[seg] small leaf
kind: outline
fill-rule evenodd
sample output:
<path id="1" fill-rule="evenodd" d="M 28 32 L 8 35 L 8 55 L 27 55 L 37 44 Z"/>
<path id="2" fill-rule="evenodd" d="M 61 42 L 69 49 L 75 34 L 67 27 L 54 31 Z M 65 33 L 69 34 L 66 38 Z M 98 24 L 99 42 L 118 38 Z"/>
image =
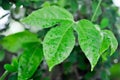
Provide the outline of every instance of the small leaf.
<path id="1" fill-rule="evenodd" d="M 36 42 L 40 41 L 39 40 L 37 37 L 37 35 L 32 33 L 28 31 L 23 31 L 25 32 L 21 32 L 7 36 L 3 38 L 0 42 L 0 43 L 3 47 L 3 48 L 7 49 L 7 50 L 12 52 L 16 52 L 20 49 L 21 49 L 23 43 Z"/>
<path id="2" fill-rule="evenodd" d="M 37 43 L 28 43 L 29 44 L 25 50 L 23 54 L 21 56 L 19 60 L 18 71 L 18 80 L 28 80 L 34 73 L 40 64 L 43 58 L 43 54 L 42 47 L 39 43 L 35 42 Z M 30 44 L 32 45 L 30 46 L 29 47 Z"/>
<path id="3" fill-rule="evenodd" d="M 107 18 L 103 18 L 100 23 L 100 25 L 101 29 L 102 29 L 106 28 L 109 24 L 109 19 Z"/>
<path id="4" fill-rule="evenodd" d="M 64 61 L 70 54 L 70 53 L 72 50 L 74 46 L 75 42 L 75 40 L 72 28 L 72 26 L 71 28 L 72 24 L 69 24 L 65 22 L 65 24 L 60 26 L 58 26 L 54 28 L 51 29 L 46 35 L 43 42 L 43 49 L 45 58 L 49 67 L 50 72 L 52 68 L 56 65 Z"/>
<path id="5" fill-rule="evenodd" d="M 115 51 L 117 48 L 118 44 L 116 39 L 111 31 L 107 30 L 103 30 L 101 33 L 103 34 L 103 39 L 100 51 L 101 55 L 102 53 L 102 58 L 103 62 L 107 60 L 108 56 L 109 58 L 111 54 L 112 55 Z"/>
<path id="6" fill-rule="evenodd" d="M 17 71 L 18 67 L 18 59 L 17 58 L 13 58 L 11 64 L 5 64 L 4 67 L 7 71 L 12 72 L 17 72 L 18 70 Z"/>
<path id="7" fill-rule="evenodd" d="M 22 20 L 22 22 L 28 25 L 35 26 L 37 26 L 38 28 L 38 26 L 43 28 L 47 28 L 59 23 L 61 23 L 65 21 L 73 22 L 73 17 L 69 12 L 62 8 L 60 8 L 56 6 L 48 6 L 50 7 L 45 7 L 36 11 L 35 11 L 27 17 Z"/>
<path id="8" fill-rule="evenodd" d="M 107 39 L 103 38 L 105 39 L 103 40 L 107 40 L 102 43 L 102 48 L 106 46 L 106 50 L 107 49 L 109 45 L 111 49 L 111 51 L 110 55 L 112 55 L 114 53 L 118 46 L 118 43 L 114 35 L 111 31 L 107 30 L 103 30 L 104 36 L 108 38 Z"/>
<path id="9" fill-rule="evenodd" d="M 93 70 L 93 69 L 97 63 L 100 56 L 100 53 L 99 52 L 102 41 L 102 37 L 100 33 L 97 29 L 90 21 L 86 20 L 82 20 L 77 23 L 78 27 L 77 26 L 76 30 L 78 34 L 78 38 L 80 46 L 82 50 L 85 54 L 89 61 L 91 65 L 91 70 Z"/>
<path id="10" fill-rule="evenodd" d="M 4 67 L 7 71 L 11 72 L 15 72 L 17 70 L 13 68 L 15 67 L 9 64 L 5 64 Z"/>
<path id="11" fill-rule="evenodd" d="M 103 40 L 101 45 L 100 52 L 101 54 L 105 52 L 105 51 L 109 49 L 110 45 L 110 40 L 107 35 L 104 34 L 104 31 L 100 32 L 103 34 Z"/>

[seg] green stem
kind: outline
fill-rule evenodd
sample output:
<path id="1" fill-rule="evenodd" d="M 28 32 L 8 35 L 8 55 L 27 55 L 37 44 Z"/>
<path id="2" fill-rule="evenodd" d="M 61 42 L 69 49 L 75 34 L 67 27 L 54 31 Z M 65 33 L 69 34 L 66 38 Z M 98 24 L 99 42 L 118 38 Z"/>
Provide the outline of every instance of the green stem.
<path id="1" fill-rule="evenodd" d="M 0 80 L 5 80 L 5 77 L 10 73 L 7 71 L 6 70 L 0 78 Z"/>
<path id="2" fill-rule="evenodd" d="M 99 0 L 99 2 L 93 15 L 91 19 L 92 23 L 94 20 L 96 15 L 99 8 L 102 1 L 103 0 Z"/>

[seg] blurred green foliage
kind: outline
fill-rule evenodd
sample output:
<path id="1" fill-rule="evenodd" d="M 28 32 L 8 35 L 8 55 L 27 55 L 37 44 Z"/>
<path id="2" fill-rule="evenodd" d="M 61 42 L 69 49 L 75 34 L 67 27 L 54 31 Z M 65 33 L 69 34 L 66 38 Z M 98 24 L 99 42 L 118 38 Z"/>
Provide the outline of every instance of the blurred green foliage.
<path id="1" fill-rule="evenodd" d="M 90 69 L 90 64 L 89 62 L 78 45 L 76 46 L 75 46 L 71 54 L 68 59 L 67 59 L 62 63 L 53 69 L 53 71 L 49 72 L 45 62 L 43 61 L 34 74 L 30 79 L 37 80 L 120 80 L 120 52 L 119 45 L 117 50 L 112 56 L 112 57 L 107 56 L 107 52 L 106 51 L 105 56 L 101 57 L 97 65 L 94 70 L 94 71 L 91 72 Z M 32 11 L 51 5 L 56 5 L 64 8 L 71 12 L 74 17 L 74 20 L 77 21 L 81 19 L 87 19 L 91 20 L 91 18 L 96 8 L 96 6 L 99 0 L 0 0 L 0 5 L 3 9 L 8 10 L 9 10 L 13 13 L 9 13 L 12 15 L 10 15 L 12 19 L 15 19 L 13 15 L 19 8 L 20 10 L 20 6 L 24 6 L 22 7 L 25 8 L 26 11 L 24 17 L 25 17 L 31 13 Z M 107 29 L 112 31 L 115 35 L 119 43 L 120 43 L 120 15 L 118 14 L 118 10 L 119 8 L 113 5 L 112 0 L 103 0 L 95 18 L 95 20 L 93 21 L 95 24 L 99 24 L 101 29 Z M 43 39 L 46 33 L 49 29 L 50 28 L 46 29 L 45 29 L 37 31 L 37 36 L 33 37 L 36 39 L 35 37 L 40 37 L 38 38 Z M 0 46 L 1 51 L 0 52 L 0 60 L 1 62 L 0 63 L 4 63 L 6 55 L 4 54 L 8 54 L 8 52 L 2 48 Z M 8 76 L 8 80 L 17 80 L 17 73 L 15 72 L 13 73 L 12 73 Z M 15 62 L 16 65 L 16 61 L 10 59 L 11 65 L 9 64 L 10 67 Z M 16 6 L 16 8 L 14 10 L 15 12 L 12 12 L 12 7 L 14 3 Z M 11 45 L 13 43 L 9 42 L 11 46 L 10 49 L 13 47 L 18 48 L 16 47 Z M 18 51 L 17 54 L 17 58 L 20 55 Z M 2 71 L 3 67 L 1 68 L 0 66 L 0 71 Z M 6 67 L 5 68 L 6 70 L 10 70 Z M 14 56 L 16 56 L 16 55 L 12 54 Z M 12 71 L 16 71 L 16 67 L 15 70 Z M 30 39 L 31 41 L 33 40 L 31 39 Z M 10 51 L 9 54 L 11 53 Z"/>
<path id="2" fill-rule="evenodd" d="M 5 53 L 2 49 L 0 52 L 0 61 L 3 61 L 5 56 Z"/>

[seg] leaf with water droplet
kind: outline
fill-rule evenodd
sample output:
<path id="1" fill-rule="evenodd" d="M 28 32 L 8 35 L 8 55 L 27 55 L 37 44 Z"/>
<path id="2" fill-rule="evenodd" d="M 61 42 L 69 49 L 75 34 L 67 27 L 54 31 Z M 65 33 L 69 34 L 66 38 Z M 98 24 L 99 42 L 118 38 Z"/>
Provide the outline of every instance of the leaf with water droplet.
<path id="1" fill-rule="evenodd" d="M 43 42 L 43 50 L 45 58 L 49 67 L 50 72 L 52 68 L 56 65 L 64 61 L 70 54 L 74 46 L 75 42 L 75 40 L 73 32 L 72 27 L 71 27 L 73 24 L 65 22 L 64 21 L 64 26 L 63 24 L 54 28 L 51 29 L 46 35 Z"/>
<path id="2" fill-rule="evenodd" d="M 100 52 L 99 52 L 102 41 L 102 37 L 100 33 L 100 31 L 98 31 L 96 27 L 95 28 L 94 23 L 93 25 L 90 21 L 83 19 L 84 20 L 80 20 L 77 24 L 77 28 L 74 30 L 76 30 L 78 34 L 78 38 L 80 46 L 82 50 L 85 54 L 89 61 L 91 65 L 91 72 L 97 63 L 98 61 L 98 60 L 100 57 Z"/>

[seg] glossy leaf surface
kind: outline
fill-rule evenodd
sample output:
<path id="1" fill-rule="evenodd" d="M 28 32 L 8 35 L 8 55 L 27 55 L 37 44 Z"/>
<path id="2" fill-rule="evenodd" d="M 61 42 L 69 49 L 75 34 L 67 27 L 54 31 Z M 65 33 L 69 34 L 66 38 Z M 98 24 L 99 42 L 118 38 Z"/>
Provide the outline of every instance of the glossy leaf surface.
<path id="1" fill-rule="evenodd" d="M 69 56 L 71 51 L 72 51 L 73 48 L 75 43 L 75 40 L 72 28 L 72 26 L 71 28 L 72 24 L 63 24 L 65 25 L 58 26 L 54 28 L 53 28 L 47 33 L 43 42 L 43 49 L 45 58 L 49 67 L 49 71 L 50 70 L 56 65 L 62 62 Z"/>
<path id="2" fill-rule="evenodd" d="M 97 63 L 100 56 L 100 53 L 99 52 L 102 40 L 102 37 L 100 33 L 90 21 L 86 20 L 82 20 L 78 22 L 76 30 L 78 34 L 78 38 L 80 46 L 82 50 L 85 54 L 89 61 L 91 65 L 91 69 L 92 71 L 94 67 Z"/>
<path id="3" fill-rule="evenodd" d="M 22 22 L 28 25 L 34 26 L 38 26 L 43 28 L 47 28 L 53 26 L 53 25 L 61 23 L 65 21 L 73 22 L 73 17 L 68 11 L 63 8 L 62 8 L 55 6 L 48 6 L 50 7 L 45 7 L 36 11 L 35 11 L 32 13 L 27 17 L 22 20 Z"/>

